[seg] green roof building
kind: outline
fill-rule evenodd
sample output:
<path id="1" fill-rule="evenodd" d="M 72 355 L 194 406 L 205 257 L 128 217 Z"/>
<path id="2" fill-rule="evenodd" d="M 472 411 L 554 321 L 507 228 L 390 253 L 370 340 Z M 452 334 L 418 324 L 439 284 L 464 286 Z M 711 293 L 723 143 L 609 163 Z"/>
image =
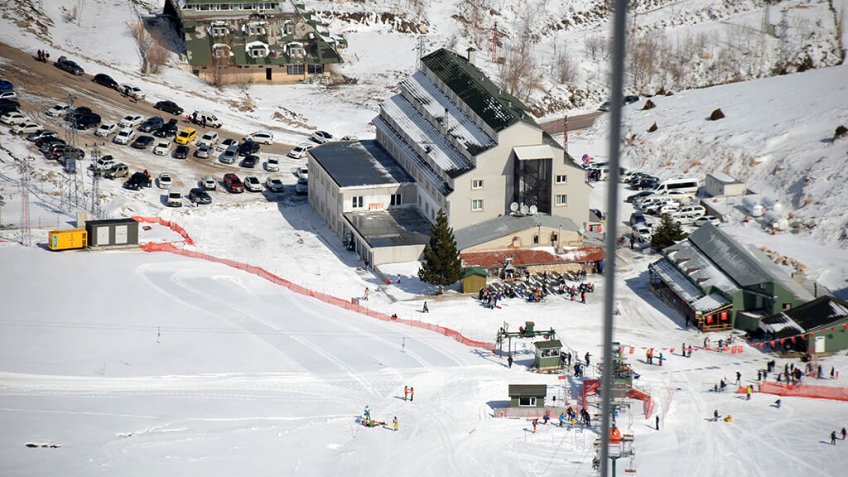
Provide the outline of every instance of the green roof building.
<path id="1" fill-rule="evenodd" d="M 303 5 L 287 0 L 166 0 L 164 12 L 175 18 L 186 47 L 186 56 L 193 73 L 214 84 L 243 83 L 286 83 L 310 80 L 314 77 L 329 77 L 329 65 L 343 62 L 337 50 L 346 46 L 344 39 L 334 37 L 321 28 L 310 12 L 305 11 Z"/>

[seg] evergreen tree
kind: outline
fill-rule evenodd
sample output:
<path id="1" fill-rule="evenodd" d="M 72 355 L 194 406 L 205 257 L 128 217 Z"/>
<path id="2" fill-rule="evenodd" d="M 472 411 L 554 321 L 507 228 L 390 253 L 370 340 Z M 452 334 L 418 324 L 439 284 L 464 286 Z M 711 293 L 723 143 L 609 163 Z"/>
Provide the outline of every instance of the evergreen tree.
<path id="1" fill-rule="evenodd" d="M 456 243 L 452 228 L 449 227 L 446 215 L 441 209 L 436 218 L 436 222 L 431 228 L 430 239 L 423 252 L 424 262 L 418 273 L 419 278 L 424 282 L 438 286 L 440 294 L 444 286 L 453 284 L 461 278 L 462 270 Z"/>
<path id="2" fill-rule="evenodd" d="M 670 214 L 663 214 L 661 218 L 660 224 L 655 227 L 651 238 L 651 247 L 657 250 L 660 250 L 677 242 L 686 238 L 688 234 L 683 231 L 680 223 L 672 220 Z"/>

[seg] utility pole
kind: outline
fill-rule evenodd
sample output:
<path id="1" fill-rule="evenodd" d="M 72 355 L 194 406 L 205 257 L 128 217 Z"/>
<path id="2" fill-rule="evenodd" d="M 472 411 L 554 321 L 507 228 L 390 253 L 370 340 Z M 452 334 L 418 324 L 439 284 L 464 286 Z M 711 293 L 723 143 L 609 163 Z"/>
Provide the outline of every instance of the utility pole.
<path id="1" fill-rule="evenodd" d="M 91 157 L 92 165 L 92 192 L 90 212 L 95 219 L 100 218 L 101 212 L 99 202 L 99 181 L 102 171 L 97 167 L 97 162 L 100 157 L 100 151 L 98 145 L 95 143 L 92 149 Z"/>
<path id="2" fill-rule="evenodd" d="M 31 246 L 31 231 L 29 213 L 29 199 L 28 195 L 29 179 L 29 161 L 32 157 L 29 157 L 21 160 L 21 176 L 20 183 L 22 195 L 21 216 L 21 239 L 20 243 L 25 246 Z"/>

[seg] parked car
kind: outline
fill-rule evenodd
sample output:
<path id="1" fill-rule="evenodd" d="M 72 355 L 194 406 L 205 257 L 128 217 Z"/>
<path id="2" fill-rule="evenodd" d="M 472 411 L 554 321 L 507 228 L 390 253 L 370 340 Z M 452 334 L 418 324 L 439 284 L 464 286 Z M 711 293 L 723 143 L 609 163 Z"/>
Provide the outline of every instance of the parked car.
<path id="1" fill-rule="evenodd" d="M 245 168 L 254 168 L 258 162 L 259 161 L 259 157 L 253 154 L 245 156 L 240 165 Z"/>
<path id="2" fill-rule="evenodd" d="M 605 102 L 601 104 L 598 108 L 598 110 L 604 112 L 608 112 L 610 109 L 611 105 L 610 101 L 605 101 Z"/>
<path id="3" fill-rule="evenodd" d="M 656 189 L 659 185 L 659 180 L 655 178 L 641 178 L 631 183 L 631 187 L 636 190 L 652 190 Z"/>
<path id="4" fill-rule="evenodd" d="M 105 156 L 98 158 L 97 161 L 90 165 L 88 169 L 99 171 L 106 171 L 112 168 L 116 164 L 112 155 L 106 155 Z"/>
<path id="5" fill-rule="evenodd" d="M 207 112 L 195 111 L 190 115 L 188 115 L 188 121 L 194 124 L 200 125 L 205 128 L 205 127 L 218 128 L 222 126 L 222 122 L 213 114 Z"/>
<path id="6" fill-rule="evenodd" d="M 328 132 L 324 131 L 315 131 L 310 138 L 310 139 L 320 144 L 323 144 L 333 139 L 333 135 Z"/>
<path id="7" fill-rule="evenodd" d="M 11 126 L 21 124 L 30 120 L 26 116 L 19 112 L 9 112 L 0 116 L 0 123 L 2 123 Z"/>
<path id="8" fill-rule="evenodd" d="M 308 167 L 306 166 L 298 166 L 295 171 L 295 175 L 300 179 L 308 180 Z"/>
<path id="9" fill-rule="evenodd" d="M 84 74 L 83 68 L 79 66 L 75 61 L 70 60 L 64 56 L 60 56 L 56 61 L 54 65 L 58 68 L 69 73 L 79 76 Z"/>
<path id="10" fill-rule="evenodd" d="M 182 200 L 182 194 L 178 191 L 170 191 L 167 196 L 166 205 L 170 207 L 180 207 L 183 205 Z"/>
<path id="11" fill-rule="evenodd" d="M 651 241 L 652 231 L 649 227 L 642 225 L 632 228 L 631 236 L 635 239 L 641 242 L 646 243 Z"/>
<path id="12" fill-rule="evenodd" d="M 634 203 L 641 199 L 651 195 L 653 195 L 653 191 L 649 190 L 645 190 L 647 191 L 640 191 L 639 193 L 633 194 L 627 197 L 625 200 L 628 203 Z"/>
<path id="13" fill-rule="evenodd" d="M 124 183 L 123 187 L 130 190 L 138 190 L 143 187 L 147 187 L 150 183 L 150 176 L 143 172 L 134 172 L 130 178 Z"/>
<path id="14" fill-rule="evenodd" d="M 138 137 L 131 143 L 131 147 L 138 149 L 146 149 L 152 145 L 155 140 L 152 136 L 143 135 Z"/>
<path id="15" fill-rule="evenodd" d="M 269 172 L 278 172 L 279 170 L 279 159 L 273 156 L 267 158 L 265 165 L 265 170 Z"/>
<path id="16" fill-rule="evenodd" d="M 647 222 L 645 215 L 639 212 L 635 212 L 630 215 L 629 223 L 631 226 L 635 226 L 641 224 L 646 224 Z"/>
<path id="17" fill-rule="evenodd" d="M 4 92 L 9 91 L 13 91 L 14 89 L 14 85 L 10 81 L 3 79 L 1 80 L 0 81 L 0 91 Z"/>
<path id="18" fill-rule="evenodd" d="M 358 137 L 354 135 L 347 135 L 340 138 L 340 141 L 348 142 L 351 141 L 357 141 L 358 139 Z"/>
<path id="19" fill-rule="evenodd" d="M 139 131 L 144 132 L 152 132 L 163 126 L 165 123 L 163 118 L 158 116 L 154 116 L 147 119 L 142 122 L 138 127 Z"/>
<path id="20" fill-rule="evenodd" d="M 46 114 L 51 117 L 59 117 L 63 116 L 68 113 L 69 108 L 67 105 L 61 104 L 56 104 L 46 111 Z"/>
<path id="21" fill-rule="evenodd" d="M 214 147 L 217 143 L 219 139 L 218 133 L 211 131 L 204 134 L 197 142 L 198 146 L 207 145 L 205 146 Z"/>
<path id="22" fill-rule="evenodd" d="M 696 227 L 700 227 L 708 223 L 718 227 L 721 221 L 716 217 L 711 215 L 705 215 L 693 221 L 692 225 Z"/>
<path id="23" fill-rule="evenodd" d="M 172 156 L 177 159 L 186 159 L 189 153 L 190 148 L 186 145 L 177 145 L 173 152 Z"/>
<path id="24" fill-rule="evenodd" d="M 35 142 L 42 138 L 55 137 L 59 137 L 59 133 L 51 130 L 43 129 L 39 130 L 28 134 L 26 138 L 28 142 Z"/>
<path id="25" fill-rule="evenodd" d="M 137 101 L 145 99 L 145 95 L 140 88 L 132 85 L 126 84 L 121 84 L 117 89 L 121 94 Z"/>
<path id="26" fill-rule="evenodd" d="M 37 131 L 43 128 L 41 124 L 30 120 L 16 125 L 12 127 L 11 132 L 18 135 L 29 134 Z"/>
<path id="27" fill-rule="evenodd" d="M 244 180 L 244 186 L 246 190 L 253 192 L 262 192 L 262 185 L 258 178 L 254 176 L 247 176 Z"/>
<path id="28" fill-rule="evenodd" d="M 224 175 L 223 182 L 224 187 L 231 193 L 240 193 L 244 192 L 244 186 L 243 184 L 236 174 L 229 173 Z"/>
<path id="29" fill-rule="evenodd" d="M 265 184 L 268 190 L 272 192 L 279 193 L 284 192 L 284 186 L 283 181 L 277 178 L 268 177 Z"/>
<path id="30" fill-rule="evenodd" d="M 101 124 L 95 132 L 95 136 L 102 137 L 107 137 L 112 134 L 117 130 L 117 125 L 112 123 L 104 123 L 106 124 Z"/>
<path id="31" fill-rule="evenodd" d="M 20 106 L 17 99 L 0 99 L 0 114 L 4 114 L 9 112 L 18 111 Z"/>
<path id="32" fill-rule="evenodd" d="M 211 196 L 204 190 L 200 188 L 192 188 L 188 196 L 190 201 L 198 205 L 205 204 L 210 204 L 212 201 Z"/>
<path id="33" fill-rule="evenodd" d="M 623 99 L 625 105 L 628 105 L 639 101 L 639 96 L 635 95 L 625 95 Z"/>
<path id="34" fill-rule="evenodd" d="M 14 91 L 2 91 L 4 92 L 0 92 L 0 99 L 7 100 L 13 100 L 17 101 L 18 96 L 16 92 Z"/>
<path id="35" fill-rule="evenodd" d="M 114 89 L 118 89 L 119 85 L 117 81 L 116 81 L 110 76 L 106 74 L 101 73 L 95 75 L 92 79 L 92 81 L 100 85 Z"/>
<path id="36" fill-rule="evenodd" d="M 205 190 L 216 190 L 217 186 L 217 182 L 214 178 L 210 176 L 205 176 L 207 177 L 202 178 L 200 182 L 201 187 Z"/>
<path id="37" fill-rule="evenodd" d="M 176 119 L 170 119 L 169 121 L 161 126 L 153 132 L 154 136 L 162 138 L 173 136 L 176 136 L 178 129 L 178 124 Z"/>
<path id="38" fill-rule="evenodd" d="M 77 129 L 82 130 L 90 128 L 97 126 L 101 123 L 102 118 L 98 115 L 93 113 L 86 113 L 79 115 L 74 115 L 73 123 Z"/>
<path id="39" fill-rule="evenodd" d="M 62 139 L 58 137 L 48 137 L 44 138 L 41 138 L 35 141 L 35 145 L 39 148 L 40 151 L 44 153 L 48 153 L 50 148 L 55 144 L 64 144 L 67 142 Z"/>
<path id="40" fill-rule="evenodd" d="M 287 156 L 294 159 L 299 159 L 303 158 L 307 151 L 315 146 L 311 144 L 305 144 L 305 143 L 294 147 L 291 151 L 288 152 Z"/>
<path id="41" fill-rule="evenodd" d="M 237 151 L 237 147 L 231 146 L 219 156 L 219 161 L 224 164 L 233 164 L 237 156 L 238 156 Z"/>
<path id="42" fill-rule="evenodd" d="M 134 137 L 136 132 L 134 129 L 128 127 L 124 128 L 117 133 L 113 139 L 112 142 L 116 144 L 125 145 L 132 141 Z"/>
<path id="43" fill-rule="evenodd" d="M 113 166 L 104 172 L 103 177 L 111 179 L 128 176 L 128 165 L 120 163 Z"/>
<path id="44" fill-rule="evenodd" d="M 195 157 L 204 159 L 209 157 L 214 149 L 210 146 L 206 145 L 201 145 L 195 150 L 194 155 Z"/>
<path id="45" fill-rule="evenodd" d="M 153 152 L 155 155 L 166 156 L 170 153 L 171 146 L 169 141 L 161 141 L 157 142 L 153 149 Z"/>
<path id="46" fill-rule="evenodd" d="M 230 146 L 234 146 L 237 148 L 239 144 L 238 140 L 227 138 L 229 139 L 224 139 L 221 143 L 219 147 L 220 150 L 225 150 L 229 148 Z"/>
<path id="47" fill-rule="evenodd" d="M 190 143 L 195 140 L 197 135 L 197 131 L 193 128 L 188 128 L 183 129 L 176 137 L 174 141 L 178 144 L 186 145 Z"/>
<path id="48" fill-rule="evenodd" d="M 249 140 L 261 144 L 271 144 L 273 141 L 273 133 L 266 131 L 258 131 L 250 134 L 245 137 L 244 140 L 247 141 Z"/>
<path id="49" fill-rule="evenodd" d="M 166 189 L 170 188 L 173 182 L 170 173 L 166 172 L 163 172 L 158 175 L 157 182 L 158 187 L 162 189 Z"/>
<path id="50" fill-rule="evenodd" d="M 155 103 L 154 108 L 174 115 L 179 115 L 183 114 L 184 110 L 175 103 L 171 101 L 166 100 Z"/>
<path id="51" fill-rule="evenodd" d="M 141 124 L 144 118 L 140 115 L 126 115 L 118 122 L 118 126 L 124 128 L 128 128 L 137 126 Z"/>
<path id="52" fill-rule="evenodd" d="M 251 140 L 247 140 L 243 142 L 238 146 L 238 155 L 244 156 L 252 154 L 256 154 L 260 148 L 259 144 Z"/>
<path id="53" fill-rule="evenodd" d="M 304 179 L 298 179 L 298 180 L 295 186 L 295 193 L 298 195 L 306 195 L 308 192 L 308 181 Z"/>

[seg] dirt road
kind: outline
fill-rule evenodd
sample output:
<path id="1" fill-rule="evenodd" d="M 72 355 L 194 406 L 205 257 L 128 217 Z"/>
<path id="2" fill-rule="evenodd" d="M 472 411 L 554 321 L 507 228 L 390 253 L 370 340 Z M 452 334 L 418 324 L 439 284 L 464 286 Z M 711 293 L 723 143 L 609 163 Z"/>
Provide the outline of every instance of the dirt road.
<path id="1" fill-rule="evenodd" d="M 596 111 L 587 114 L 570 116 L 568 118 L 569 131 L 573 131 L 589 127 L 594 123 L 595 119 L 604 113 L 600 111 Z M 563 119 L 557 119 L 540 124 L 544 130 L 550 134 L 563 134 Z"/>

